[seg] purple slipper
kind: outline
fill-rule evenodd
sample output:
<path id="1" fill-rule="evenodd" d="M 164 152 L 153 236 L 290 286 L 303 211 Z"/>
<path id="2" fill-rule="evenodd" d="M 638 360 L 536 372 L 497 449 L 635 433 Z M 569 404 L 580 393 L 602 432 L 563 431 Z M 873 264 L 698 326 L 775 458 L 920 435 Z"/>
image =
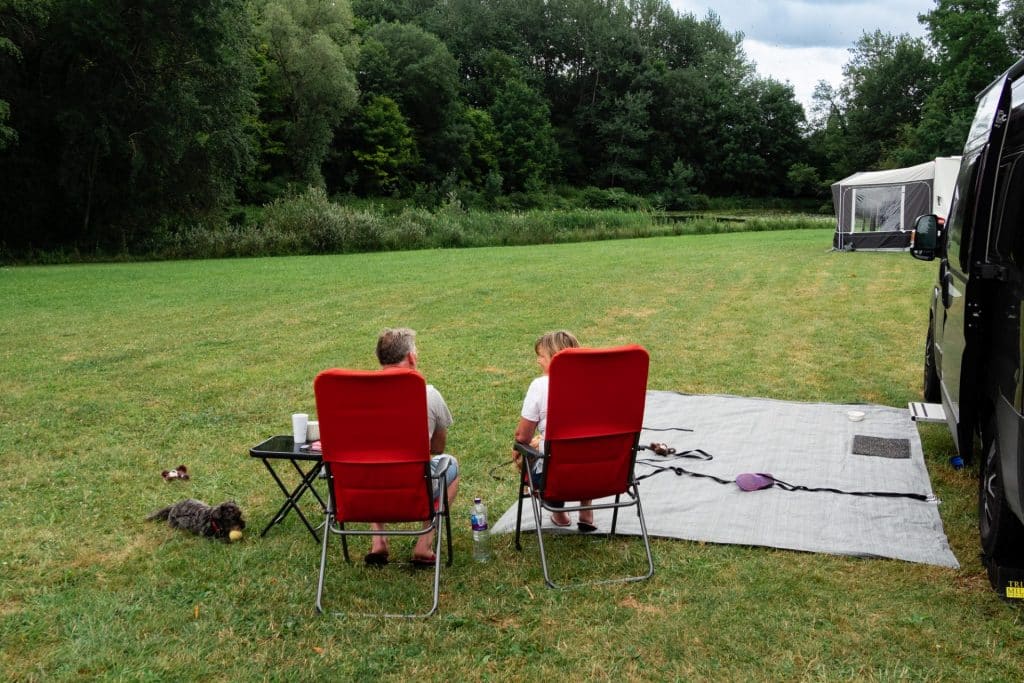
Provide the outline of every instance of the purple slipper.
<path id="1" fill-rule="evenodd" d="M 774 478 L 771 474 L 763 473 L 742 473 L 737 476 L 735 482 L 740 489 L 744 491 L 754 491 L 769 488 L 773 486 L 775 482 Z"/>

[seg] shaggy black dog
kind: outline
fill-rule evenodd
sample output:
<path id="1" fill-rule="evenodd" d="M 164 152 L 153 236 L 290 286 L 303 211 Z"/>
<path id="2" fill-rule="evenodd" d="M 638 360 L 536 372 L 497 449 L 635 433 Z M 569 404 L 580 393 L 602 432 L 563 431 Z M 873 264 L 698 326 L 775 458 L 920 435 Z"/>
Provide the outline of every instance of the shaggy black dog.
<path id="1" fill-rule="evenodd" d="M 194 499 L 186 499 L 152 513 L 145 519 L 150 520 L 167 520 L 170 527 L 184 529 L 199 535 L 227 540 L 231 531 L 244 529 L 246 525 L 241 510 L 234 501 L 228 501 L 212 507 L 202 501 Z"/>

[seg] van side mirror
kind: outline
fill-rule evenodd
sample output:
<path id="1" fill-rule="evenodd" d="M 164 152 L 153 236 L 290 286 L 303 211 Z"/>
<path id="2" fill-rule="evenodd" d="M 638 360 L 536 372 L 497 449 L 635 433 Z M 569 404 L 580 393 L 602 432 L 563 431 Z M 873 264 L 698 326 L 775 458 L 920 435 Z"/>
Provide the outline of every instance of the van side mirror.
<path id="1" fill-rule="evenodd" d="M 939 241 L 939 225 L 937 216 L 932 214 L 919 216 L 915 223 L 915 227 L 910 250 L 912 256 L 920 260 L 929 261 L 934 260 Z"/>

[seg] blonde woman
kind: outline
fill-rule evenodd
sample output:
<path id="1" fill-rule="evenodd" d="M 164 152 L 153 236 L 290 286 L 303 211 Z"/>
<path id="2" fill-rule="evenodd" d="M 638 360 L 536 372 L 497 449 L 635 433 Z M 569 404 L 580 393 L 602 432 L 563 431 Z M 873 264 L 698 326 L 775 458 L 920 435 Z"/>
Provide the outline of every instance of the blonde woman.
<path id="1" fill-rule="evenodd" d="M 546 428 L 549 375 L 549 368 L 552 358 L 560 351 L 570 348 L 580 348 L 580 343 L 570 331 L 560 330 L 546 333 L 536 340 L 534 347 L 537 362 L 544 374 L 531 382 L 523 403 L 520 420 L 515 433 L 516 442 L 528 445 L 543 452 L 543 435 Z M 577 527 L 582 532 L 596 532 L 592 510 L 580 511 Z M 572 522 L 569 514 L 563 511 L 554 513 L 550 517 L 552 524 L 559 527 L 569 527 Z M 543 460 L 534 463 L 531 471 L 532 475 L 539 475 L 543 466 Z M 590 505 L 592 500 L 579 501 L 583 505 Z M 551 505 L 559 506 L 562 504 L 549 501 Z"/>

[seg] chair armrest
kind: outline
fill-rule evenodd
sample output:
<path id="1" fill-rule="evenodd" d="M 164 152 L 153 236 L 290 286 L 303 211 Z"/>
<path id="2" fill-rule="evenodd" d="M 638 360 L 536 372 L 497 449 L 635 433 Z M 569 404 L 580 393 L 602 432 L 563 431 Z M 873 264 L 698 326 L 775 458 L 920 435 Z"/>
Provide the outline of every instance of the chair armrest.
<path id="1" fill-rule="evenodd" d="M 440 502 L 440 508 L 446 515 L 449 508 L 445 484 L 448 470 L 452 467 L 453 461 L 453 457 L 449 456 L 444 462 L 443 466 L 436 474 L 432 472 L 432 468 L 428 460 L 428 479 L 432 482 L 432 486 L 436 485 L 440 487 L 441 495 L 435 499 L 435 503 Z"/>
<path id="2" fill-rule="evenodd" d="M 515 451 L 532 458 L 538 458 L 542 459 L 546 457 L 545 454 L 529 445 L 518 442 L 514 442 L 513 446 Z"/>
<path id="3" fill-rule="evenodd" d="M 431 478 L 438 479 L 446 477 L 447 471 L 451 467 L 452 463 L 452 459 L 447 459 L 444 463 L 444 467 L 436 474 L 430 474 Z"/>

